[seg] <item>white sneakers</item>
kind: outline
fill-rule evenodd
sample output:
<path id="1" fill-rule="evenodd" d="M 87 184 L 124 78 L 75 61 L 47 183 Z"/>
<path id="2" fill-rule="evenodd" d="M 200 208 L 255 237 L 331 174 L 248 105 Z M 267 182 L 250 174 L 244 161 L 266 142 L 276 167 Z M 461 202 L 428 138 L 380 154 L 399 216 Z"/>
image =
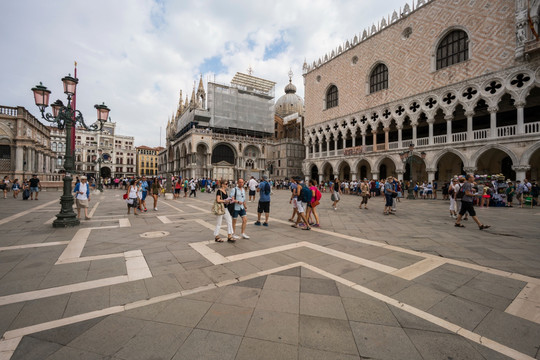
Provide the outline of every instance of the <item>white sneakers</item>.
<path id="1" fill-rule="evenodd" d="M 154 211 L 158 211 L 158 208 L 156 207 L 155 206 Z"/>
<path id="2" fill-rule="evenodd" d="M 242 236 L 244 239 L 249 239 L 250 238 L 247 234 L 243 233 Z"/>
<path id="3" fill-rule="evenodd" d="M 233 239 L 237 240 L 241 239 L 239 238 L 241 237 L 235 234 L 233 234 L 232 237 Z"/>

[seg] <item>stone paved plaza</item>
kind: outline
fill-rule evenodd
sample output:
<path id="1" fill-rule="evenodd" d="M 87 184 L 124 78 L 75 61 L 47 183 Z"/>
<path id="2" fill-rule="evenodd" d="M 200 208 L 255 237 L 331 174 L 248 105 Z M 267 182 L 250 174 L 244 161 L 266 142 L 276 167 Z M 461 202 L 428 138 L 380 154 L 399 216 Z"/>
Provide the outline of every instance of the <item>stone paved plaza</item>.
<path id="1" fill-rule="evenodd" d="M 214 216 L 209 212 L 214 195 L 199 193 L 197 197 L 158 202 L 159 211 L 150 210 L 138 216 L 127 215 L 121 191 L 107 190 L 91 199 L 92 219 L 75 228 L 53 229 L 51 223 L 59 208 L 59 192 L 42 192 L 38 201 L 0 200 L 0 343 L 0 359 L 127 359 L 540 359 L 540 209 L 499 208 L 477 209 L 481 221 L 493 227 L 480 232 L 472 220 L 464 221 L 466 228 L 454 228 L 446 200 L 401 200 L 396 216 L 382 216 L 383 198 L 370 199 L 369 210 L 358 210 L 359 197 L 344 196 L 337 211 L 332 210 L 329 194 L 324 194 L 320 208 L 321 228 L 308 231 L 291 228 L 287 220 L 291 213 L 287 191 L 276 191 L 272 199 L 270 227 L 254 226 L 256 203 L 249 204 L 248 240 L 240 240 L 235 244 L 213 242 Z"/>

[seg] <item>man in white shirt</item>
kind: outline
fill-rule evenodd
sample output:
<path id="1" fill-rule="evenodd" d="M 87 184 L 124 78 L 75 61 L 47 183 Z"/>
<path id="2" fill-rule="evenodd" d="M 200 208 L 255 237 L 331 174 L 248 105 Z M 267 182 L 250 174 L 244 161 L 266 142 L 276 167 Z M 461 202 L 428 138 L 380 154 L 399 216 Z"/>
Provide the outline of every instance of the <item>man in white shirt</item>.
<path id="1" fill-rule="evenodd" d="M 249 181 L 248 180 L 249 196 L 249 202 L 254 202 L 255 200 L 256 195 L 256 191 L 258 187 L 258 182 L 254 179 L 253 175 Z"/>
<path id="2" fill-rule="evenodd" d="M 233 198 L 234 206 L 233 220 L 232 224 L 234 232 L 236 233 L 235 229 L 236 223 L 238 216 L 240 216 L 242 220 L 241 230 L 242 236 L 245 240 L 251 238 L 245 233 L 245 229 L 247 224 L 247 217 L 246 212 L 247 208 L 246 203 L 246 196 L 244 186 L 244 180 L 239 178 L 238 184 L 231 192 L 230 196 Z M 233 237 L 238 238 L 238 235 Z"/>

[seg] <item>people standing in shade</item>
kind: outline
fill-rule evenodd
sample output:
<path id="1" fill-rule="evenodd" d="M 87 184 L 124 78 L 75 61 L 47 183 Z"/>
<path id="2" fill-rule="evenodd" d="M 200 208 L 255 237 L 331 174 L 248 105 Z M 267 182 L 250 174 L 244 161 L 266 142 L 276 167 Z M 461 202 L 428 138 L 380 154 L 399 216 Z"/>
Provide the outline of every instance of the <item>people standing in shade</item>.
<path id="1" fill-rule="evenodd" d="M 156 211 L 158 210 L 157 205 L 159 195 L 161 191 L 162 187 L 160 183 L 157 178 L 154 177 L 151 186 L 150 190 L 154 201 L 154 211 Z"/>
<path id="2" fill-rule="evenodd" d="M 134 180 L 131 180 L 130 184 L 127 188 L 127 206 L 128 212 L 127 211 L 128 216 L 130 213 L 130 209 L 133 208 L 134 215 L 138 215 L 137 211 L 139 195 L 138 197 L 138 188 L 136 184 L 136 180 L 132 179 Z"/>
<path id="3" fill-rule="evenodd" d="M 21 187 L 18 181 L 18 179 L 15 179 L 13 182 L 12 188 L 13 194 L 13 198 L 17 199 L 18 197 L 18 195 L 21 189 Z"/>
<path id="4" fill-rule="evenodd" d="M 331 199 L 333 201 L 332 208 L 333 206 L 334 210 L 337 210 L 337 205 L 340 200 L 340 194 L 342 194 L 340 186 L 340 182 L 338 178 L 336 177 L 333 183 Z"/>
<path id="5" fill-rule="evenodd" d="M 247 208 L 246 201 L 246 195 L 244 187 L 244 180 L 239 178 L 237 185 L 231 192 L 231 196 L 234 201 L 233 226 L 234 233 L 235 233 L 236 223 L 238 216 L 240 216 L 242 220 L 241 231 L 242 236 L 245 240 L 251 238 L 245 233 L 245 229 L 247 224 L 247 216 L 246 212 Z"/>
<path id="6" fill-rule="evenodd" d="M 362 201 L 359 207 L 361 209 L 363 204 L 365 209 L 369 209 L 367 207 L 368 201 L 371 195 L 370 194 L 370 186 L 368 181 L 366 177 L 361 183 L 360 186 L 360 196 L 362 197 Z"/>
<path id="7" fill-rule="evenodd" d="M 9 186 L 10 186 L 10 181 L 8 176 L 5 176 L 0 184 L 0 189 L 2 189 L 4 197 L 5 200 L 7 198 L 7 194 Z"/>
<path id="8" fill-rule="evenodd" d="M 215 242 L 223 242 L 224 240 L 219 237 L 219 233 L 222 224 L 222 220 L 225 219 L 227 226 L 227 235 L 228 233 L 227 242 L 235 242 L 239 237 L 234 235 L 233 221 L 229 210 L 229 206 L 234 206 L 231 199 L 228 194 L 227 187 L 227 183 L 223 178 L 215 184 L 218 188 L 216 192 L 216 202 L 221 203 L 224 205 L 225 210 L 223 215 L 217 215 L 216 227 L 214 232 Z"/>
<path id="9" fill-rule="evenodd" d="M 490 227 L 489 225 L 485 225 L 481 223 L 476 215 L 473 205 L 473 200 L 475 195 L 473 190 L 474 180 L 474 175 L 469 174 L 466 176 L 466 180 L 463 185 L 459 191 L 463 193 L 461 199 L 461 208 L 457 219 L 455 225 L 457 227 L 465 227 L 461 224 L 461 220 L 464 214 L 468 213 L 473 219 L 479 227 L 479 231 Z"/>
<path id="10" fill-rule="evenodd" d="M 81 209 L 84 209 L 85 220 L 90 220 L 90 217 L 88 215 L 88 204 L 90 200 L 90 187 L 87 181 L 87 176 L 80 176 L 80 182 L 76 184 L 74 190 L 76 202 L 77 212 L 77 218 L 80 219 Z"/>
<path id="11" fill-rule="evenodd" d="M 270 211 L 270 204 L 271 186 L 268 180 L 268 176 L 263 174 L 263 180 L 258 186 L 256 191 L 259 192 L 260 196 L 257 210 L 258 218 L 254 225 L 261 225 L 261 216 L 264 211 L 265 214 L 265 220 L 262 224 L 264 226 L 268 226 L 268 223 Z M 253 176 L 251 180 L 254 180 Z"/>
<path id="12" fill-rule="evenodd" d="M 385 207 L 383 213 L 385 215 L 393 214 L 392 213 L 391 209 L 392 211 L 393 198 L 392 194 L 395 193 L 397 194 L 394 189 L 391 181 L 393 177 L 389 177 L 385 183 L 384 184 L 383 193 L 384 191 L 385 201 Z"/>
<path id="13" fill-rule="evenodd" d="M 29 180 L 30 194 L 30 199 L 33 200 L 34 198 L 34 193 L 35 195 L 35 200 L 38 200 L 38 196 L 40 189 L 41 191 L 41 186 L 40 181 L 37 175 L 35 174 L 33 174 L 31 179 Z"/>
<path id="14" fill-rule="evenodd" d="M 253 202 L 255 201 L 257 189 L 259 184 L 257 182 L 253 176 L 250 177 L 252 178 L 248 181 L 249 195 L 249 202 Z"/>
<path id="15" fill-rule="evenodd" d="M 149 184 L 148 184 L 146 176 L 143 176 L 141 181 L 140 181 L 139 185 L 141 189 L 141 211 L 147 212 L 146 203 L 146 199 L 148 192 Z"/>

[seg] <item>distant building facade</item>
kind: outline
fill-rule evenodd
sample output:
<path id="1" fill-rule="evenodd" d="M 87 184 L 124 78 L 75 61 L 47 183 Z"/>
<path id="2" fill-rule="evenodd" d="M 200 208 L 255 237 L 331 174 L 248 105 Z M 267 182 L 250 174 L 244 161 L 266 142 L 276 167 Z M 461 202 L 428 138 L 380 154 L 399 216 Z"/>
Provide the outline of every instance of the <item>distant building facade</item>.
<path id="1" fill-rule="evenodd" d="M 159 147 L 154 148 L 146 146 L 136 146 L 137 162 L 137 176 L 147 176 L 152 177 L 158 175 L 158 153 L 165 148 Z"/>
<path id="2" fill-rule="evenodd" d="M 29 178 L 33 174 L 37 174 L 42 181 L 53 181 L 58 180 L 54 174 L 55 159 L 55 155 L 50 146 L 50 132 L 48 127 L 44 125 L 23 107 L 18 107 L 0 106 L 0 179 L 7 175 L 12 179 L 18 178 L 20 182 L 24 178 Z"/>
<path id="3" fill-rule="evenodd" d="M 268 149 L 274 132 L 274 118 L 273 107 L 275 83 L 270 81 L 245 74 L 237 73 L 229 85 L 208 82 L 208 92 L 206 92 L 201 77 L 197 90 L 193 89 L 191 99 L 183 101 L 181 92 L 177 110 L 167 124 L 167 149 L 159 153 L 160 164 L 159 173 L 163 175 L 170 174 L 187 178 L 221 178 L 229 180 L 254 176 L 259 179 L 267 170 Z"/>
<path id="4" fill-rule="evenodd" d="M 305 99 L 305 130 L 306 159 L 303 166 L 304 176 L 324 180 L 336 177 L 352 180 L 360 178 L 384 178 L 391 175 L 402 179 L 447 181 L 452 175 L 465 173 L 500 174 L 511 179 L 540 178 L 540 43 L 537 39 L 540 5 L 539 0 L 523 1 L 416 0 L 414 8 L 407 6 L 349 40 L 311 64 L 304 63 Z M 411 164 L 406 153 L 411 146 L 415 161 Z"/>

